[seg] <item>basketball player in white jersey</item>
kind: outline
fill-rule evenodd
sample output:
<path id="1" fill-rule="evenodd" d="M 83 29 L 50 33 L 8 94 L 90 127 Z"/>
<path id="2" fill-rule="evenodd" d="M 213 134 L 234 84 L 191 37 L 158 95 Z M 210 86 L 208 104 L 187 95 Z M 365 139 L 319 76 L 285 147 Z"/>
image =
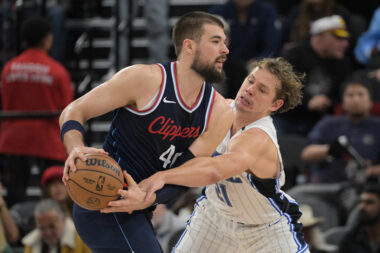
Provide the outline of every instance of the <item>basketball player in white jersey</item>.
<path id="1" fill-rule="evenodd" d="M 195 209 L 189 220 L 185 231 L 172 252 L 209 252 L 240 252 L 270 253 L 281 252 L 285 253 L 309 252 L 308 247 L 303 238 L 302 229 L 302 224 L 297 221 L 301 215 L 298 205 L 295 201 L 280 189 L 284 182 L 285 178 L 282 160 L 277 140 L 275 128 L 270 115 L 276 112 L 284 112 L 295 107 L 300 102 L 302 95 L 301 76 L 294 73 L 291 65 L 282 58 L 265 59 L 257 63 L 244 81 L 235 100 L 231 104 L 235 111 L 235 115 L 232 127 L 222 143 L 218 147 L 215 157 L 197 157 L 176 168 L 158 172 L 138 185 L 148 192 L 146 198 L 165 184 L 174 184 L 192 187 L 207 186 L 204 195 L 200 197 L 195 205 Z"/>

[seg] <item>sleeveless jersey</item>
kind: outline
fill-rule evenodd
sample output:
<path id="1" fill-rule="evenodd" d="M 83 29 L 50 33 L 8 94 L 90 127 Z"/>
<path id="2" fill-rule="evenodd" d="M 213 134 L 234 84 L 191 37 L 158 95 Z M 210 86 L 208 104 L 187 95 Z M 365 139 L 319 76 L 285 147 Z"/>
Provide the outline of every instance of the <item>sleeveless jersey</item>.
<path id="1" fill-rule="evenodd" d="M 190 107 L 184 103 L 179 90 L 176 71 L 176 62 L 170 63 L 158 64 L 162 72 L 162 82 L 159 91 L 148 108 L 140 110 L 130 106 L 123 107 L 116 110 L 112 121 L 110 130 L 105 140 L 103 147 L 119 164 L 123 170 L 125 170 L 138 182 L 152 175 L 158 171 L 168 169 L 183 152 L 187 150 L 194 140 L 206 130 L 214 101 L 215 92 L 211 85 L 205 82 L 202 87 L 194 105 Z"/>
<path id="2" fill-rule="evenodd" d="M 243 172 L 239 175 L 227 179 L 207 187 L 205 192 L 207 199 L 221 212 L 219 213 L 234 221 L 246 224 L 272 224 L 280 221 L 282 217 L 286 217 L 290 226 L 291 231 L 298 232 L 302 226 L 297 221 L 301 215 L 298 205 L 295 201 L 279 188 L 285 183 L 285 176 L 283 168 L 282 160 L 276 135 L 276 131 L 270 116 L 267 116 L 252 123 L 236 133 L 236 136 L 243 131 L 254 127 L 259 128 L 265 132 L 272 140 L 275 145 L 276 145 L 281 164 L 281 172 L 279 178 L 267 179 L 261 179 L 250 173 Z M 222 154 L 226 152 L 226 148 L 228 143 L 231 138 L 231 133 L 228 133 L 224 140 L 218 147 L 214 155 Z"/>

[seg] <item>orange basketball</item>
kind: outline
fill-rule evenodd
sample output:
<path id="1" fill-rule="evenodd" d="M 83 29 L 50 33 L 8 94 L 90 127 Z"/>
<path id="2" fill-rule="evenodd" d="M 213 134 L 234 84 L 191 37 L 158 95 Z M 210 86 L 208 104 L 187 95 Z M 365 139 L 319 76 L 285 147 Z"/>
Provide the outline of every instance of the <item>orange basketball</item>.
<path id="1" fill-rule="evenodd" d="M 117 193 L 118 189 L 123 189 L 123 183 L 124 179 L 122 171 L 118 164 L 114 159 L 107 155 L 98 153 L 91 153 L 86 155 L 87 160 L 84 162 L 78 158 L 75 163 L 78 171 L 69 173 L 69 179 L 67 183 L 67 190 L 70 196 L 75 203 L 84 208 L 90 210 L 98 210 L 106 207 L 108 202 L 119 198 L 121 196 Z"/>

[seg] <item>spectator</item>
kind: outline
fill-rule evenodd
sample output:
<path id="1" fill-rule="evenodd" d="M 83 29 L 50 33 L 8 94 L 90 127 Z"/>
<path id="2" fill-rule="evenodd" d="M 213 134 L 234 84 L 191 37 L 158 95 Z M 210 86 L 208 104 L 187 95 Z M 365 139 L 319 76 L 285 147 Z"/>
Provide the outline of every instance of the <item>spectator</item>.
<path id="1" fill-rule="evenodd" d="M 46 199 L 38 203 L 34 211 L 35 220 L 37 228 L 25 236 L 22 240 L 23 245 L 25 245 L 25 253 L 61 252 L 64 253 L 87 253 L 91 252 L 89 248 L 82 241 L 77 233 L 73 222 L 71 218 L 65 216 L 58 202 L 50 199 Z"/>
<path id="2" fill-rule="evenodd" d="M 0 36 L 2 39 L 2 43 L 3 63 L 16 55 L 21 46 L 18 39 L 18 33 L 19 29 L 18 25 L 23 21 L 33 16 L 40 15 L 46 15 L 53 28 L 52 32 L 54 38 L 50 54 L 53 58 L 63 64 L 65 59 L 65 52 L 67 32 L 66 21 L 66 11 L 69 7 L 70 4 L 68 0 L 47 0 L 43 1 L 37 0 L 25 0 L 21 1 L 2 1 L 0 12 L 0 18 L 5 25 L 2 27 L 2 31 Z"/>
<path id="3" fill-rule="evenodd" d="M 343 90 L 343 107 L 346 112 L 346 116 L 335 116 L 327 117 L 320 121 L 310 133 L 308 137 L 308 144 L 304 149 L 301 156 L 305 161 L 310 162 L 317 163 L 311 173 L 311 182 L 323 183 L 346 182 L 348 179 L 359 180 L 360 171 L 364 172 L 357 161 L 353 163 L 355 157 L 350 156 L 346 148 L 340 146 L 341 142 L 337 142 L 337 138 L 345 135 L 352 148 L 356 150 L 358 154 L 366 160 L 367 165 L 365 171 L 367 178 L 376 178 L 380 173 L 380 118 L 371 116 L 369 114 L 372 104 L 370 93 L 367 87 L 359 80 L 351 79 L 345 84 Z M 354 163 L 357 166 L 353 167 Z M 358 168 L 359 170 L 353 169 Z"/>
<path id="4" fill-rule="evenodd" d="M 33 17 L 23 23 L 21 33 L 28 46 L 27 50 L 7 63 L 2 72 L 1 81 L 1 93 L 2 109 L 7 112 L 18 111 L 25 113 L 30 113 L 42 111 L 54 113 L 62 109 L 73 100 L 73 91 L 69 74 L 66 69 L 47 54 L 52 44 L 52 33 L 49 23 L 44 19 L 37 17 Z M 30 183 L 30 169 L 33 165 L 39 167 L 33 172 L 39 176 L 38 169 L 42 171 L 50 165 L 63 163 L 66 157 L 65 149 L 60 140 L 60 130 L 57 117 L 35 118 L 5 119 L 0 122 L 0 154 L 4 154 L 5 162 L 5 168 L 2 177 L 4 185 L 7 189 L 7 202 L 10 206 L 14 203 L 26 200 L 26 188 Z"/>
<path id="5" fill-rule="evenodd" d="M 19 237 L 19 230 L 13 219 L 8 211 L 6 203 L 3 198 L 2 195 L 2 186 L 0 182 L 0 252 L 5 253 L 11 253 L 12 251 L 10 247 L 9 243 L 13 243 L 17 241 Z"/>
<path id="6" fill-rule="evenodd" d="M 229 0 L 224 4 L 215 6 L 210 9 L 210 12 L 223 17 L 230 26 L 230 43 L 229 48 L 230 52 L 229 57 L 235 57 L 248 63 L 249 62 L 257 59 L 276 55 L 279 46 L 280 38 L 280 33 L 279 28 L 276 24 L 277 20 L 277 12 L 273 5 L 264 1 L 256 0 Z"/>
<path id="7" fill-rule="evenodd" d="M 283 57 L 289 61 L 294 67 L 296 71 L 307 74 L 304 86 L 304 92 L 303 103 L 294 110 L 284 114 L 275 116 L 274 119 L 279 134 L 298 134 L 306 136 L 315 123 L 321 119 L 323 115 L 331 113 L 333 107 L 337 102 L 339 98 L 339 88 L 346 75 L 351 69 L 351 64 L 349 59 L 344 55 L 349 44 L 348 40 L 349 36 L 344 20 L 339 16 L 335 15 L 319 19 L 312 23 L 310 32 L 312 37 L 309 42 L 300 43 L 284 52 Z"/>
<path id="8" fill-rule="evenodd" d="M 66 216 L 72 217 L 72 213 L 73 203 L 72 199 L 69 196 L 65 186 L 62 181 L 63 171 L 63 166 L 59 166 L 55 165 L 57 166 L 52 166 L 47 168 L 42 175 L 41 182 L 43 193 L 43 198 L 50 198 L 59 202 Z"/>
<path id="9" fill-rule="evenodd" d="M 360 212 L 359 219 L 359 225 L 353 229 L 349 231 L 343 238 L 339 245 L 339 253 L 376 253 L 380 252 L 380 189 L 379 184 L 370 184 L 365 187 L 360 196 L 360 201 L 359 208 Z"/>
<path id="10" fill-rule="evenodd" d="M 310 253 L 324 253 L 333 252 L 337 249 L 334 245 L 330 245 L 325 242 L 322 232 L 319 226 L 324 220 L 323 218 L 319 217 L 314 217 L 312 208 L 308 205 L 300 205 L 300 209 L 302 214 L 300 221 L 303 225 L 303 230 L 304 238 L 309 247 Z"/>
<path id="11" fill-rule="evenodd" d="M 349 21 L 349 13 L 344 7 L 337 3 L 333 0 L 304 0 L 299 4 L 292 8 L 284 22 L 282 30 L 282 43 L 284 43 L 284 49 L 287 49 L 296 42 L 300 42 L 305 41 L 309 38 L 310 30 L 310 24 L 314 21 L 321 18 L 326 16 L 330 16 L 334 14 L 342 16 L 346 23 Z"/>

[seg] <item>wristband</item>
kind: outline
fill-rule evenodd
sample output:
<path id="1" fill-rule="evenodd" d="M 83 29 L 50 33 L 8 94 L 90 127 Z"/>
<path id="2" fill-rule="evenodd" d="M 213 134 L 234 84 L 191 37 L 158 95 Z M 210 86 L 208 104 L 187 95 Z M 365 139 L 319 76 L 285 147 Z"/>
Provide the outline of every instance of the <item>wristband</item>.
<path id="1" fill-rule="evenodd" d="M 82 135 L 83 136 L 85 131 L 83 126 L 78 121 L 72 120 L 68 120 L 62 125 L 61 132 L 61 140 L 63 143 L 63 138 L 65 133 L 71 130 L 75 130 L 79 131 Z"/>
<path id="2" fill-rule="evenodd" d="M 172 206 L 179 198 L 180 196 L 186 192 L 189 188 L 184 186 L 172 185 L 166 185 L 161 189 L 157 191 L 156 192 L 156 199 L 154 204 L 152 205 L 163 204 L 167 204 L 168 206 Z"/>

